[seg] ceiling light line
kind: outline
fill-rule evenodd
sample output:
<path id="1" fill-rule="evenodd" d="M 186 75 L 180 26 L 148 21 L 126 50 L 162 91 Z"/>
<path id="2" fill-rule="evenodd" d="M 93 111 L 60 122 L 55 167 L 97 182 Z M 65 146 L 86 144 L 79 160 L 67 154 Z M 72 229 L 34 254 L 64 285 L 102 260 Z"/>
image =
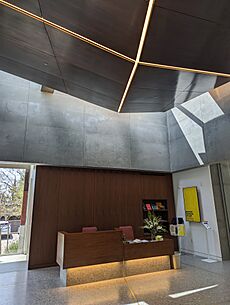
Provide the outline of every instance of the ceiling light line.
<path id="1" fill-rule="evenodd" d="M 76 38 L 102 50 L 109 53 L 135 64 L 136 60 L 121 53 L 107 47 L 77 33 L 65 28 L 50 21 L 42 17 L 36 15 L 28 11 L 10 3 L 4 0 L 0 0 L 0 4 L 29 17 L 30 17 L 38 21 L 46 24 L 71 36 Z M 228 74 L 220 72 L 209 71 L 197 69 L 193 69 L 184 67 L 173 66 L 161 64 L 151 63 L 152 62 L 139 61 L 138 64 L 150 67 L 157 68 L 172 70 L 176 70 L 188 72 L 198 73 L 210 75 L 219 76 L 230 78 L 230 74 Z M 150 0 L 152 2 L 156 2 L 151 0 Z"/>
<path id="2" fill-rule="evenodd" d="M 93 46 L 113 55 L 120 58 L 132 63 L 135 63 L 135 60 L 123 54 L 103 45 L 92 40 L 82 35 L 68 29 L 62 26 L 52 22 L 42 17 L 32 13 L 28 11 L 10 3 L 4 0 L 0 0 L 0 4 L 1 4 L 7 7 L 24 15 L 34 19 L 45 24 L 58 30 L 82 41 Z"/>
<path id="3" fill-rule="evenodd" d="M 121 99 L 120 106 L 119 104 L 118 112 L 120 112 L 123 106 L 128 93 L 130 87 L 136 72 L 140 60 L 144 45 L 147 33 L 148 30 L 151 17 L 155 0 L 149 0 L 149 2 L 146 14 L 144 23 L 140 40 L 134 65 L 129 77 L 125 90 Z"/>
<path id="4" fill-rule="evenodd" d="M 219 72 L 209 71 L 197 69 L 181 67 L 168 65 L 163 64 L 159 64 L 155 63 L 147 62 L 140 61 L 139 64 L 145 66 L 156 68 L 172 70 L 178 71 L 189 72 L 203 74 L 217 76 L 225 77 L 230 78 L 230 74 Z"/>
<path id="5" fill-rule="evenodd" d="M 9 8 L 17 12 L 40 22 L 64 33 L 75 38 L 104 51 L 129 62 L 133 63 L 134 65 L 129 78 L 118 109 L 118 112 L 120 112 L 127 96 L 130 87 L 133 79 L 135 75 L 138 65 L 146 66 L 154 68 L 164 69 L 196 73 L 230 78 L 230 74 L 219 72 L 209 71 L 197 69 L 160 64 L 142 61 L 140 59 L 144 44 L 150 20 L 155 0 L 149 0 L 149 2 L 145 20 L 139 45 L 136 57 L 136 59 L 132 58 L 103 45 L 92 40 L 82 35 L 72 31 L 60 25 L 54 23 L 42 17 L 32 13 L 15 5 L 4 0 L 0 0 L 0 4 Z"/>
<path id="6" fill-rule="evenodd" d="M 135 75 L 138 65 L 138 62 L 135 62 L 135 63 L 129 77 L 128 81 L 126 85 L 125 90 L 123 94 L 119 105 L 118 112 L 118 114 L 121 110 L 123 106 L 128 93 L 130 87 L 133 79 Z"/>

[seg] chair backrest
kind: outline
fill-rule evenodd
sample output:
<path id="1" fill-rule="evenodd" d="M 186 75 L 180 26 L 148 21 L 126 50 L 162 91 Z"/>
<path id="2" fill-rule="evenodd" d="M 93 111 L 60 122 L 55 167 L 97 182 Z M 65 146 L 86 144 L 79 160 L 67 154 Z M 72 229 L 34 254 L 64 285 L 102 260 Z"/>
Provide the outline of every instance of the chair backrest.
<path id="1" fill-rule="evenodd" d="M 134 240 L 134 238 L 133 227 L 131 226 L 120 226 L 119 228 L 122 232 L 125 237 L 126 240 Z"/>
<path id="2" fill-rule="evenodd" d="M 91 232 L 96 232 L 97 231 L 97 227 L 82 227 L 82 232 L 86 232 L 90 233 Z"/>

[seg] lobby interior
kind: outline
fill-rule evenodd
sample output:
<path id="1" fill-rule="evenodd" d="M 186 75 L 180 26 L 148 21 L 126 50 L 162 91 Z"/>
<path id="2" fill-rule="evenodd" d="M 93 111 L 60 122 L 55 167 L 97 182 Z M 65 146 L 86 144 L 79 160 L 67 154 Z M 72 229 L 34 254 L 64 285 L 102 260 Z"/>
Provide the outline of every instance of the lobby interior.
<path id="1" fill-rule="evenodd" d="M 183 0 L 102 0 L 98 1 L 28 0 L 0 0 L 0 255 L 0 305 L 156 305 L 177 304 L 230 305 L 230 5 L 229 0 Z M 8 182 L 5 178 L 7 171 L 12 174 L 24 172 L 20 212 L 14 220 L 15 212 L 5 212 L 3 188 Z M 153 231 L 146 223 L 154 216 L 159 217 Z M 8 226 L 6 236 L 3 236 L 4 226 Z M 19 227 L 12 228 L 17 221 Z"/>

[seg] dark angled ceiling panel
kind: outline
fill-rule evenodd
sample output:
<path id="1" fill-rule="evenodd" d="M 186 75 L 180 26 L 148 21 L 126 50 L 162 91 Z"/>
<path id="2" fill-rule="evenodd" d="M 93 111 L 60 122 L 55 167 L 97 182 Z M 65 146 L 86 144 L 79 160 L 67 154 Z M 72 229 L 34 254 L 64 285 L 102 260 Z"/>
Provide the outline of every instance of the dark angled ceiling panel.
<path id="1" fill-rule="evenodd" d="M 91 103 L 93 103 L 99 106 L 107 108 L 114 111 L 117 111 L 118 107 L 119 107 L 120 99 L 116 99 L 118 98 L 114 96 L 112 97 L 105 94 L 104 94 L 97 89 L 97 91 L 84 87 L 70 81 L 65 81 L 65 84 L 70 95 L 71 94 L 72 95 L 80 98 Z"/>
<path id="2" fill-rule="evenodd" d="M 80 98 L 87 101 L 112 110 L 117 111 L 133 66 L 130 62 L 103 51 L 38 21 L 0 5 L 0 69 L 19 76 Z M 155 63 L 220 72 L 230 73 L 230 0 L 172 0 L 156 0 L 142 56 L 142 60 Z M 135 58 L 137 52 L 148 4 L 147 0 L 96 0 L 73 1 L 55 0 L 9 0 L 9 2 L 45 18 L 130 57 Z M 139 65 L 121 112 L 132 112 L 165 111 L 224 83 L 230 80 L 227 78 L 148 67 Z"/>
<path id="3" fill-rule="evenodd" d="M 7 8 L 1 6 L 0 13 L 3 21 L 0 25 L 0 36 L 2 42 L 0 46 L 0 69 L 29 79 L 67 93 L 112 110 L 117 111 L 127 81 L 132 68 L 132 64 L 74 38 L 52 28 L 45 26 L 37 21 L 17 13 Z M 5 64 L 8 63 L 8 68 Z"/>
<path id="4" fill-rule="evenodd" d="M 122 110 L 122 112 L 141 112 L 142 105 L 150 111 L 162 111 L 166 107 L 170 106 L 174 98 L 175 93 L 177 89 L 177 81 L 179 76 L 179 72 L 175 71 L 164 70 L 155 68 L 151 68 L 139 66 L 135 76 L 133 82 L 132 86 L 129 92 Z M 190 77 L 186 75 L 181 84 L 180 83 L 181 90 L 188 86 L 192 81 Z"/>
<path id="5" fill-rule="evenodd" d="M 77 39 L 63 33 L 53 28 L 47 27 L 50 39 L 53 47 L 54 53 L 58 60 L 61 59 L 67 63 L 74 65 L 82 69 L 88 70 L 103 77 L 110 79 L 122 84 L 126 83 L 132 68 L 132 64 L 101 50 L 83 42 Z"/>
<path id="6" fill-rule="evenodd" d="M 67 85 L 67 92 L 85 100 L 110 109 L 117 111 L 124 90 L 133 65 L 130 63 L 94 47 L 54 29 L 46 27 L 53 47 L 53 50 L 60 68 L 62 77 Z"/>
<path id="7" fill-rule="evenodd" d="M 223 25 L 229 27 L 230 27 L 230 9 L 229 0 L 186 0 L 180 1 L 182 0 L 156 0 L 155 7 L 159 7 L 164 8 L 201 19 L 216 23 L 219 25 Z"/>
<path id="8" fill-rule="evenodd" d="M 131 88 L 129 92 L 125 103 L 121 112 L 142 112 L 143 108 L 147 111 L 166 111 L 174 107 L 174 105 L 178 105 L 207 91 L 214 87 L 216 82 L 216 77 L 186 72 L 183 72 L 153 68 L 149 69 L 148 67 L 139 66 Z"/>
<path id="9" fill-rule="evenodd" d="M 24 16 L 1 5 L 0 10 L 0 69 L 5 71 L 28 79 L 41 84 L 48 85 L 60 91 L 66 92 L 63 81 L 61 78 L 59 69 L 53 54 L 52 48 L 45 29 L 44 25 L 28 17 Z"/>
<path id="10" fill-rule="evenodd" d="M 65 62 L 61 60 L 59 60 L 59 64 L 61 69 L 63 78 L 66 82 L 70 81 L 72 83 L 91 90 L 105 95 L 110 96 L 110 98 L 115 98 L 118 100 L 120 100 L 124 90 L 124 86 L 119 83 L 105 77 L 103 77 L 93 72 L 80 68 L 75 65 L 70 64 Z M 119 105 L 118 104 L 116 109 L 117 110 Z"/>
<path id="11" fill-rule="evenodd" d="M 61 25 L 84 36 L 126 55 L 132 57 L 136 57 L 137 50 L 143 26 L 148 4 L 148 1 L 142 0 L 118 0 L 114 1 L 110 0 L 90 0 L 76 1 L 56 0 L 54 1 L 40 0 L 43 17 L 51 21 Z"/>
<path id="12" fill-rule="evenodd" d="M 5 38 L 9 39 L 16 42 L 24 47 L 39 50 L 48 54 L 53 55 L 52 49 L 50 44 L 43 24 L 35 20 L 25 16 L 10 9 L 1 5 L 0 6 L 0 29 L 1 45 Z"/>
<path id="13" fill-rule="evenodd" d="M 54 75 L 60 77 L 60 72 L 57 65 L 55 57 L 47 53 L 31 48 L 29 48 L 9 39 L 7 38 L 3 39 L 1 44 L 0 51 L 0 57 L 4 57 L 33 68 L 46 73 Z M 1 35 L 0 38 L 1 40 Z"/>
<path id="14" fill-rule="evenodd" d="M 10 60 L 6 58 L 2 57 L 0 57 L 0 70 L 1 70 L 29 80 L 37 83 L 43 85 L 50 87 L 63 92 L 66 92 L 66 88 L 65 88 L 63 80 L 58 77 L 39 70 L 33 68 L 24 64 L 21 64 L 11 59 Z"/>
<path id="15" fill-rule="evenodd" d="M 141 60 L 144 61 L 176 66 L 220 72 L 226 73 L 230 73 L 230 29 L 212 22 L 163 8 L 155 7 L 148 32 Z M 192 6 L 193 1 L 190 2 Z"/>
<path id="16" fill-rule="evenodd" d="M 33 13 L 34 14 L 41 16 L 41 12 L 39 2 L 39 0 L 19 0 L 21 1 L 15 0 L 8 0 L 6 1 L 14 5 L 18 6 L 23 9 L 27 10 Z"/>

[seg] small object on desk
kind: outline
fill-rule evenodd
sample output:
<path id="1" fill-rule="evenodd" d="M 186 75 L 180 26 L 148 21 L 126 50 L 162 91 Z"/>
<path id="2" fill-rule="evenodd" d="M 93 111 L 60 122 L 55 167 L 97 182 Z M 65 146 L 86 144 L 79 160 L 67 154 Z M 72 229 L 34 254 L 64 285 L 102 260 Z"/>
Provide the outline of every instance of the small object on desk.
<path id="1" fill-rule="evenodd" d="M 163 236 L 159 235 L 158 235 L 154 238 L 158 241 L 162 241 L 163 240 Z"/>
<path id="2" fill-rule="evenodd" d="M 141 243 L 141 240 L 139 239 L 135 239 L 134 238 L 133 243 Z"/>
<path id="3" fill-rule="evenodd" d="M 170 224 L 170 232 L 171 236 L 178 236 L 178 232 L 177 225 L 175 224 Z"/>
<path id="4" fill-rule="evenodd" d="M 145 243 L 149 243 L 150 241 L 149 240 L 145 240 L 136 239 L 134 240 L 133 240 L 125 241 L 130 244 Z"/>
<path id="5" fill-rule="evenodd" d="M 185 233 L 185 228 L 184 221 L 182 217 L 175 217 L 174 219 L 173 217 L 172 224 L 170 224 L 170 232 L 171 236 L 177 236 L 181 237 L 185 236 L 186 232 Z"/>
<path id="6" fill-rule="evenodd" d="M 82 227 L 82 232 L 89 233 L 96 232 L 97 231 L 97 227 L 93 226 L 89 227 Z"/>

